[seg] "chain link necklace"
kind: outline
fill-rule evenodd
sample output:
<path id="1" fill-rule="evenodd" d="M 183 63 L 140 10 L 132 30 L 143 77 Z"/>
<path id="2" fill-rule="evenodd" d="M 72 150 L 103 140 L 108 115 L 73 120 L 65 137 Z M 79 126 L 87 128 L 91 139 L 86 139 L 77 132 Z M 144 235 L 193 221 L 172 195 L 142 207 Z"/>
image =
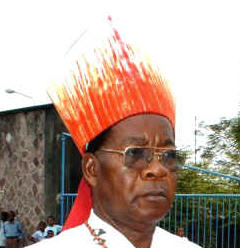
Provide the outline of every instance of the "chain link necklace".
<path id="1" fill-rule="evenodd" d="M 94 229 L 86 222 L 85 221 L 85 225 L 88 229 L 90 233 L 94 238 L 95 239 L 97 240 L 98 244 L 104 248 L 109 248 L 105 245 L 105 241 L 97 235 Z"/>

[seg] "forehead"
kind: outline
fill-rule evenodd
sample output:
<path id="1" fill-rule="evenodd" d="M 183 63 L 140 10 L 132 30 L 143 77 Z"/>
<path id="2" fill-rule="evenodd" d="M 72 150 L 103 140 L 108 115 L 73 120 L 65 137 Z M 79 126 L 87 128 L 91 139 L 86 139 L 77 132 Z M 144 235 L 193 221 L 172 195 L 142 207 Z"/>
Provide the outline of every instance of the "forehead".
<path id="1" fill-rule="evenodd" d="M 169 146 L 174 145 L 174 131 L 169 121 L 165 117 L 157 115 L 151 114 L 142 114 L 140 115 L 132 116 L 118 123 L 110 129 L 108 143 L 119 148 L 124 147 L 128 145 L 145 145 L 161 147 L 162 146 Z"/>

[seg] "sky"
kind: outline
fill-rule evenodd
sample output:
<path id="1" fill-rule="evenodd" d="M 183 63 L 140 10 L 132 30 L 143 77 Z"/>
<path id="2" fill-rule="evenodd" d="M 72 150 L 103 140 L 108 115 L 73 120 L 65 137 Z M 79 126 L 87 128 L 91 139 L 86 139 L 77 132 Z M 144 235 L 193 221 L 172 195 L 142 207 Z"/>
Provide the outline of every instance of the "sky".
<path id="1" fill-rule="evenodd" d="M 114 21 L 121 27 L 125 37 L 132 41 L 145 53 L 156 60 L 163 74 L 171 84 L 176 97 L 177 109 L 177 120 L 176 133 L 178 146 L 192 147 L 194 143 L 194 137 L 195 115 L 198 122 L 215 123 L 222 117 L 230 118 L 236 116 L 240 108 L 240 28 L 239 1 L 227 0 L 206 0 L 156 1 L 150 0 L 142 1 L 130 0 L 113 1 L 81 0 L 76 1 L 70 0 L 40 0 L 9 0 L 0 2 L 0 28 L 1 32 L 0 47 L 0 111 L 48 103 L 50 102 L 46 92 L 46 87 L 58 72 L 59 66 L 69 48 L 84 30 L 106 16 L 111 15 Z M 6 94 L 5 89 L 11 89 L 29 96 L 25 97 L 19 94 Z"/>

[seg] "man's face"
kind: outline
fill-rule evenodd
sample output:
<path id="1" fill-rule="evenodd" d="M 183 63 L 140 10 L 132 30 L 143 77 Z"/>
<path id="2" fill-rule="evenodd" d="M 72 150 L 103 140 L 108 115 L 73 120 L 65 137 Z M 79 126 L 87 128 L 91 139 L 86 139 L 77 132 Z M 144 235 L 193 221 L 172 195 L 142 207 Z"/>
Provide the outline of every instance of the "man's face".
<path id="1" fill-rule="evenodd" d="M 9 221 L 13 221 L 15 218 L 15 214 L 11 212 L 9 214 Z"/>
<path id="2" fill-rule="evenodd" d="M 170 208 L 174 198 L 174 194 L 176 186 L 176 172 L 172 172 L 160 163 L 155 155 L 153 159 L 145 169 L 138 169 L 127 166 L 123 159 L 123 155 L 109 152 L 97 151 L 96 155 L 100 162 L 100 168 L 97 175 L 97 184 L 93 188 L 93 199 L 106 214 L 117 220 L 128 221 L 132 220 L 142 222 L 159 220 L 166 215 Z M 123 150 L 127 147 L 153 147 L 174 149 L 174 132 L 169 122 L 166 118 L 156 115 L 137 115 L 126 119 L 120 122 L 111 128 L 107 138 L 101 148 L 106 148 L 110 149 Z"/>
<path id="3" fill-rule="evenodd" d="M 47 238 L 55 237 L 54 236 L 54 232 L 51 230 L 49 230 L 47 234 Z"/>
<path id="4" fill-rule="evenodd" d="M 178 236 L 183 237 L 184 237 L 184 229 L 182 228 L 178 228 L 178 233 L 177 231 Z"/>
<path id="5" fill-rule="evenodd" d="M 52 218 L 48 218 L 48 224 L 49 226 L 53 226 L 54 224 L 54 219 Z"/>
<path id="6" fill-rule="evenodd" d="M 44 231 L 46 226 L 45 223 L 41 222 L 39 225 L 39 229 L 42 231 Z"/>

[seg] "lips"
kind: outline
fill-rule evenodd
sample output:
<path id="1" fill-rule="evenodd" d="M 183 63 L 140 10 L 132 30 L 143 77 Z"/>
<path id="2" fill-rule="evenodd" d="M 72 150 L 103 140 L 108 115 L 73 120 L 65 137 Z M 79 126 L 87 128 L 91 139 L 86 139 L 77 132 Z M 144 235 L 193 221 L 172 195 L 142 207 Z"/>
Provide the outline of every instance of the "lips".
<path id="1" fill-rule="evenodd" d="M 165 191 L 163 190 L 161 191 L 150 191 L 146 193 L 143 195 L 141 196 L 144 198 L 148 200 L 149 201 L 158 201 L 163 200 L 164 197 L 166 200 L 167 196 L 167 195 Z"/>

